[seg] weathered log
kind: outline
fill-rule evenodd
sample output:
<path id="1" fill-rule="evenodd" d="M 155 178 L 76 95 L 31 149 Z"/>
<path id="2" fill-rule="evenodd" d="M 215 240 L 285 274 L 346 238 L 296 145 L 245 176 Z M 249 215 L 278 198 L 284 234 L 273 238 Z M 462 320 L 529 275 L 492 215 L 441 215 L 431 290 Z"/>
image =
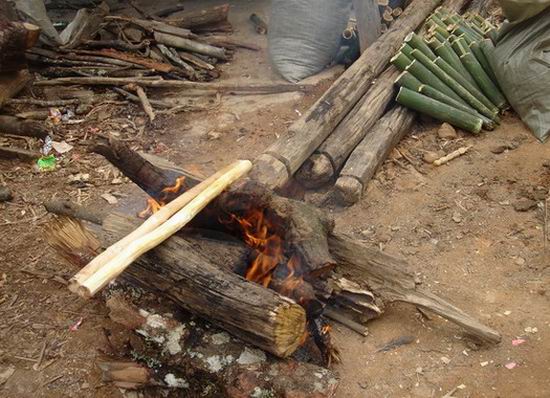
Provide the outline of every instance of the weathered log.
<path id="1" fill-rule="evenodd" d="M 21 70 L 26 68 L 27 64 L 24 54 L 25 50 L 33 46 L 38 39 L 40 30 L 37 26 L 27 23 L 13 22 L 9 21 L 0 15 L 0 72 L 12 72 Z"/>
<path id="2" fill-rule="evenodd" d="M 158 43 L 192 52 L 206 55 L 223 60 L 227 60 L 228 56 L 223 48 L 214 46 L 196 41 L 160 32 L 155 32 L 154 35 L 155 41 Z"/>
<path id="3" fill-rule="evenodd" d="M 247 49 L 253 51 L 260 51 L 260 47 L 255 44 L 251 43 L 247 43 L 224 35 L 210 35 L 200 39 L 200 41 L 207 43 L 214 46 L 223 47 L 230 49 L 237 48 L 242 48 Z"/>
<path id="4" fill-rule="evenodd" d="M 373 85 L 331 134 L 302 166 L 295 177 L 307 188 L 316 188 L 333 180 L 349 155 L 370 129 L 382 115 L 394 96 L 394 82 L 399 73 L 395 67 L 391 66 L 377 78 Z"/>
<path id="5" fill-rule="evenodd" d="M 206 25 L 211 25 L 227 21 L 230 4 L 224 4 L 222 5 L 200 10 L 185 11 L 177 16 L 166 21 L 167 23 L 184 28 L 195 28 Z"/>
<path id="6" fill-rule="evenodd" d="M 180 58 L 185 61 L 201 68 L 208 70 L 214 70 L 215 68 L 213 65 L 198 57 L 191 53 L 183 51 L 179 51 L 177 52 Z"/>
<path id="7" fill-rule="evenodd" d="M 193 313 L 205 318 L 243 340 L 280 357 L 286 357 L 293 353 L 299 345 L 305 330 L 305 314 L 304 309 L 289 299 L 271 290 L 250 282 L 238 275 L 225 269 L 218 264 L 227 264 L 228 258 L 233 259 L 238 258 L 240 262 L 246 261 L 246 253 L 242 252 L 242 246 L 234 246 L 225 241 L 220 243 L 210 242 L 207 250 L 201 250 L 201 244 L 196 237 L 188 237 L 172 236 L 161 245 L 141 257 L 124 272 L 124 278 L 139 286 L 165 296 L 177 304 Z M 112 214 L 104 218 L 102 227 L 105 233 L 99 233 L 103 246 L 108 246 L 129 233 L 136 227 L 137 220 L 120 215 Z M 59 236 L 58 231 L 72 237 L 70 241 L 64 239 L 57 247 L 64 246 L 66 251 L 72 253 L 85 253 L 89 259 L 90 250 L 86 250 L 87 240 L 79 231 L 83 228 L 73 221 L 64 220 L 53 226 L 52 236 Z M 62 232 L 67 228 L 71 232 Z"/>
<path id="8" fill-rule="evenodd" d="M 104 19 L 111 21 L 119 21 L 128 22 L 140 27 L 145 30 L 151 33 L 158 32 L 164 33 L 184 38 L 196 38 L 196 35 L 194 34 L 188 29 L 179 28 L 160 21 L 146 20 L 120 16 L 109 16 Z"/>
<path id="9" fill-rule="evenodd" d="M 0 146 L 0 158 L 9 159 L 18 159 L 24 161 L 33 161 L 37 160 L 41 156 L 40 152 L 22 149 L 23 148 Z"/>
<path id="10" fill-rule="evenodd" d="M 169 48 L 162 44 L 157 44 L 156 46 L 163 55 L 170 61 L 174 64 L 180 66 L 182 71 L 185 72 L 186 77 L 194 81 L 196 73 L 193 67 L 181 59 L 178 54 L 173 48 Z"/>
<path id="11" fill-rule="evenodd" d="M 79 46 L 84 41 L 90 40 L 100 29 L 105 16 L 109 13 L 109 6 L 104 2 L 93 9 L 82 8 L 78 10 L 75 16 L 66 28 L 61 32 L 59 36 L 65 48 L 74 48 Z"/>
<path id="12" fill-rule="evenodd" d="M 36 47 L 27 51 L 27 58 L 31 59 L 28 55 L 37 55 L 47 60 L 48 59 L 59 61 L 74 61 L 92 63 L 106 65 L 115 65 L 121 67 L 135 67 L 135 64 L 130 62 L 120 60 L 110 57 L 91 55 L 79 55 L 87 52 L 87 50 L 68 50 L 60 49 L 60 53 L 42 48 L 36 48 Z"/>
<path id="13" fill-rule="evenodd" d="M 172 72 L 175 68 L 171 65 L 167 63 L 155 61 L 150 58 L 143 57 L 133 54 L 126 52 L 122 52 L 112 49 L 100 49 L 102 50 L 93 51 L 79 50 L 78 52 L 81 54 L 87 54 L 110 58 L 137 65 L 143 67 L 161 72 L 166 73 Z"/>
<path id="14" fill-rule="evenodd" d="M 147 40 L 143 40 L 141 43 L 133 44 L 129 42 L 121 40 L 89 40 L 83 43 L 85 47 L 92 48 L 109 48 L 116 49 L 124 51 L 134 51 L 143 50 L 147 48 L 151 43 Z"/>
<path id="15" fill-rule="evenodd" d="M 28 71 L 29 70 L 23 70 L 16 72 L 12 73 L 0 74 L 0 109 L 7 100 L 13 97 L 19 93 L 32 79 L 32 77 Z"/>
<path id="16" fill-rule="evenodd" d="M 43 139 L 49 134 L 45 127 L 43 123 L 32 121 L 22 120 L 16 117 L 0 115 L 0 134 L 9 134 L 39 138 Z"/>
<path id="17" fill-rule="evenodd" d="M 12 99 L 6 100 L 5 105 L 33 105 L 47 108 L 48 107 L 61 107 L 73 105 L 79 105 L 81 100 L 74 98 L 76 99 L 56 100 L 43 100 L 32 98 L 20 98 L 16 99 Z"/>
<path id="18" fill-rule="evenodd" d="M 396 106 L 377 122 L 371 130 L 366 132 L 366 136 L 353 151 L 340 173 L 334 187 L 334 192 L 339 200 L 346 205 L 350 205 L 354 204 L 360 200 L 367 185 L 374 175 L 377 170 L 387 157 L 390 152 L 410 129 L 415 119 L 415 113 L 401 106 Z"/>
<path id="19" fill-rule="evenodd" d="M 160 18 L 164 18 L 174 13 L 179 12 L 184 10 L 186 6 L 182 4 L 177 4 L 175 5 L 166 7 L 162 9 L 155 12 L 154 15 Z"/>
<path id="20" fill-rule="evenodd" d="M 415 0 L 385 34 L 364 52 L 358 60 L 339 77 L 336 81 L 302 117 L 292 125 L 287 133 L 279 139 L 264 152 L 264 157 L 258 158 L 252 176 L 272 188 L 281 188 L 301 166 L 306 159 L 315 151 L 360 99 L 369 88 L 373 79 L 384 70 L 389 60 L 398 50 L 407 34 L 418 27 L 435 7 L 439 4 L 441 0 Z M 273 161 L 266 160 L 272 157 Z"/>

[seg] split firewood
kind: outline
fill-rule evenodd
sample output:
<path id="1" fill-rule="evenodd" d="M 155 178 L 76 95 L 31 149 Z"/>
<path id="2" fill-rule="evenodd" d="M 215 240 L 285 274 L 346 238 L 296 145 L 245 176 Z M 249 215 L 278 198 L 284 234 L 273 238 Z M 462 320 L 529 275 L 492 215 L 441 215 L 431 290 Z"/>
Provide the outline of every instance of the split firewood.
<path id="1" fill-rule="evenodd" d="M 188 78 L 194 80 L 196 73 L 193 67 L 181 59 L 176 51 L 170 48 L 169 48 L 162 44 L 157 44 L 156 46 L 160 51 L 168 60 L 177 65 L 181 67 L 186 73 Z"/>
<path id="2" fill-rule="evenodd" d="M 314 86 L 303 84 L 289 84 L 285 83 L 275 84 L 249 84 L 245 85 L 225 83 L 202 83 L 178 80 L 174 80 L 135 78 L 125 78 L 103 77 L 97 77 L 71 77 L 54 79 L 37 81 L 34 85 L 39 86 L 74 85 L 99 85 L 122 86 L 133 83 L 137 84 L 143 87 L 150 87 L 180 89 L 192 90 L 194 94 L 212 95 L 221 92 L 239 94 L 243 95 L 250 94 L 272 94 L 285 92 L 306 91 Z"/>
<path id="3" fill-rule="evenodd" d="M 79 105 L 81 100 L 77 99 L 51 100 L 41 100 L 33 98 L 18 98 L 16 99 L 9 99 L 5 101 L 5 105 L 33 105 L 43 107 L 61 107 L 73 105 Z M 1 121 L 0 124 L 1 127 Z"/>
<path id="4" fill-rule="evenodd" d="M 363 139 L 352 152 L 341 171 L 333 190 L 340 202 L 346 205 L 352 205 L 359 201 L 369 182 L 391 151 L 411 128 L 415 118 L 415 113 L 404 107 L 397 106 L 388 112 L 368 131 Z"/>
<path id="5" fill-rule="evenodd" d="M 0 202 L 10 201 L 13 197 L 13 196 L 10 189 L 6 186 L 0 186 Z"/>
<path id="6" fill-rule="evenodd" d="M 146 49 L 150 44 L 149 40 L 144 40 L 138 44 L 134 44 L 121 40 L 88 40 L 83 43 L 86 47 L 91 48 L 109 48 L 116 49 L 124 51 L 137 51 Z"/>
<path id="7" fill-rule="evenodd" d="M 137 96 L 128 91 L 118 87 L 113 87 L 112 89 L 128 100 L 135 103 L 142 104 L 141 99 Z M 175 105 L 161 100 L 148 99 L 150 104 L 155 107 L 160 108 L 173 108 Z"/>
<path id="8" fill-rule="evenodd" d="M 43 123 L 38 123 L 38 122 L 22 120 L 16 117 L 10 116 L 0 115 L 0 133 L 39 138 L 43 139 L 49 134 Z"/>
<path id="9" fill-rule="evenodd" d="M 257 33 L 263 35 L 267 34 L 268 30 L 268 28 L 267 24 L 261 17 L 254 13 L 252 13 L 249 18 L 253 25 Z"/>
<path id="10" fill-rule="evenodd" d="M 162 9 L 155 12 L 154 15 L 160 18 L 164 18 L 170 15 L 184 10 L 186 6 L 182 4 L 175 4 L 177 5 L 169 6 L 167 7 Z"/>
<path id="11" fill-rule="evenodd" d="M 227 22 L 228 14 L 230 8 L 229 4 L 224 4 L 222 5 L 200 10 L 189 11 L 185 11 L 176 17 L 168 19 L 166 22 L 170 24 L 184 28 L 191 28 L 195 31 L 197 27 L 214 25 L 220 23 Z"/>
<path id="12" fill-rule="evenodd" d="M 145 234 L 134 239 L 103 266 L 89 276 L 78 288 L 78 293 L 84 297 L 91 297 L 119 275 L 134 261 L 143 254 L 159 245 L 188 223 L 211 201 L 230 185 L 249 171 L 251 167 L 250 161 L 241 161 L 236 163 L 222 175 L 201 191 L 170 217 L 160 225 Z M 178 204 L 187 202 L 182 199 Z M 184 194 L 186 199 L 189 195 Z"/>
<path id="13" fill-rule="evenodd" d="M 382 36 L 362 54 L 360 58 L 343 73 L 340 77 L 299 120 L 289 127 L 289 131 L 268 148 L 257 160 L 251 176 L 273 188 L 282 188 L 307 159 L 330 134 L 355 105 L 370 87 L 372 82 L 387 66 L 389 60 L 397 51 L 401 45 L 406 35 L 417 28 L 440 2 L 440 0 L 415 0 L 407 8 L 402 15 L 393 25 L 391 29 Z"/>
<path id="14" fill-rule="evenodd" d="M 212 206 L 199 217 L 197 225 L 211 228 L 221 214 L 238 213 L 240 209 L 256 206 L 273 210 L 280 220 L 287 220 L 285 239 L 292 252 L 306 253 L 303 263 L 311 267 L 310 275 L 317 277 L 327 276 L 335 268 L 348 275 L 348 271 L 355 270 L 359 273 L 351 273 L 353 281 L 363 283 L 384 300 L 409 302 L 435 312 L 443 317 L 464 327 L 468 333 L 486 341 L 494 343 L 501 340 L 497 332 L 483 325 L 437 296 L 416 287 L 414 275 L 408 271 L 411 267 L 404 260 L 399 260 L 346 237 L 334 233 L 324 214 L 318 210 L 306 204 L 279 197 L 267 191 L 258 191 L 251 185 L 239 186 L 221 196 Z M 148 161 L 147 163 L 151 170 L 141 175 L 145 178 L 155 175 L 162 175 L 164 172 Z M 142 179 L 138 184 L 147 192 L 153 191 L 148 185 L 155 186 L 159 180 L 146 181 Z M 125 175 L 137 175 L 136 171 L 131 169 L 121 170 Z M 140 162 L 118 162 L 127 167 Z M 126 273 L 133 271 L 131 266 Z M 248 187 L 252 190 L 243 189 Z"/>
<path id="15" fill-rule="evenodd" d="M 438 159 L 433 162 L 434 165 L 439 166 L 448 163 L 448 162 L 457 158 L 467 153 L 473 146 L 469 145 L 471 146 L 463 147 L 462 147 Z"/>
<path id="16" fill-rule="evenodd" d="M 236 48 L 242 48 L 247 49 L 253 51 L 259 51 L 260 47 L 254 44 L 250 43 L 243 42 L 227 36 L 217 35 L 210 35 L 205 37 L 200 38 L 200 41 L 207 43 L 211 45 L 219 47 L 223 47 L 231 49 Z"/>
<path id="17" fill-rule="evenodd" d="M 181 59 L 187 62 L 199 67 L 210 71 L 215 69 L 215 67 L 211 64 L 191 53 L 183 51 L 178 51 L 177 53 Z"/>
<path id="18" fill-rule="evenodd" d="M 27 150 L 20 148 L 0 146 L 0 158 L 9 159 L 18 159 L 24 161 L 34 161 L 41 157 L 40 152 L 35 151 Z"/>
<path id="19" fill-rule="evenodd" d="M 32 80 L 32 77 L 28 70 L 21 70 L 21 71 L 9 73 L 0 74 L 0 109 L 6 101 L 15 96 Z"/>
<path id="20" fill-rule="evenodd" d="M 309 188 L 319 187 L 333 180 L 336 176 L 350 154 L 371 128 L 383 114 L 388 105 L 394 99 L 394 82 L 399 72 L 395 67 L 390 66 L 379 76 L 372 86 L 324 142 L 319 146 L 311 157 L 303 164 L 296 177 L 303 185 Z"/>
<path id="21" fill-rule="evenodd" d="M 60 53 L 42 48 L 37 48 L 35 47 L 27 51 L 27 56 L 32 55 L 37 55 L 47 59 L 62 61 L 76 61 L 102 65 L 115 65 L 121 67 L 135 67 L 135 64 L 125 61 L 106 56 L 84 55 L 77 54 L 77 51 L 81 53 L 86 50 L 73 50 L 70 52 L 63 52 L 68 50 L 60 49 Z"/>
<path id="22" fill-rule="evenodd" d="M 147 115 L 151 123 L 154 121 L 156 116 L 152 106 L 143 88 L 139 86 L 134 84 L 129 85 L 124 87 L 132 91 L 135 91 L 140 101 L 144 111 Z"/>
<path id="23" fill-rule="evenodd" d="M 105 16 L 109 13 L 109 6 L 104 2 L 103 2 L 92 10 L 85 8 L 78 10 L 74 18 L 59 35 L 62 43 L 65 48 L 74 48 L 78 46 L 83 42 L 91 39 L 100 29 Z"/>
<path id="24" fill-rule="evenodd" d="M 164 45 L 181 49 L 188 51 L 206 55 L 223 60 L 227 60 L 228 56 L 223 48 L 214 46 L 185 38 L 159 32 L 155 32 L 154 35 L 155 41 Z"/>

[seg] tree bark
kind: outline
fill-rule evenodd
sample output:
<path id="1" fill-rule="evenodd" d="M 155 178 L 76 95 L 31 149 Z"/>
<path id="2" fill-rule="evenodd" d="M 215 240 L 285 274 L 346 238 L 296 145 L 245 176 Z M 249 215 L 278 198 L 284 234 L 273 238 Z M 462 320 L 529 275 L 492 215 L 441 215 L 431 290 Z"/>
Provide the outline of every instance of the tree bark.
<path id="1" fill-rule="evenodd" d="M 350 205 L 354 204 L 360 200 L 367 185 L 374 175 L 377 170 L 387 157 L 390 152 L 411 128 L 415 118 L 415 112 L 400 106 L 397 106 L 380 119 L 372 129 L 366 132 L 366 136 L 353 151 L 342 170 L 334 186 L 334 191 L 339 200 L 346 205 Z"/>
<path id="2" fill-rule="evenodd" d="M 395 67 L 389 66 L 379 77 L 369 90 L 323 143 L 319 147 L 309 159 L 303 164 L 296 177 L 306 188 L 316 188 L 328 183 L 334 179 L 350 154 L 371 128 L 383 114 L 389 103 L 394 99 L 394 84 L 399 72 Z"/>
<path id="3" fill-rule="evenodd" d="M 0 109 L 4 104 L 5 102 L 18 94 L 32 79 L 32 77 L 28 71 L 29 70 L 23 70 L 16 72 L 12 73 L 8 73 L 0 75 Z"/>
<path id="4" fill-rule="evenodd" d="M 37 41 L 40 30 L 34 25 L 17 22 L 11 22 L 0 15 L 0 72 L 12 72 L 21 70 L 26 68 L 27 64 L 25 56 L 25 50 L 33 46 Z"/>
<path id="5" fill-rule="evenodd" d="M 44 123 L 33 121 L 23 120 L 16 117 L 0 115 L 0 133 L 31 137 L 39 138 L 43 139 L 48 135 L 48 131 L 45 128 Z"/>
<path id="6" fill-rule="evenodd" d="M 184 28 L 195 28 L 200 26 L 218 24 L 216 23 L 227 21 L 229 9 L 229 4 L 224 4 L 222 5 L 200 10 L 190 11 L 185 11 L 176 17 L 167 20 L 167 23 Z"/>
<path id="7" fill-rule="evenodd" d="M 252 173 L 257 180 L 261 181 L 271 188 L 279 189 L 284 185 L 321 143 L 325 140 L 338 124 L 356 104 L 369 88 L 374 78 L 384 70 L 389 60 L 397 51 L 401 45 L 405 36 L 418 27 L 435 7 L 440 4 L 440 0 L 415 0 L 392 26 L 380 39 L 367 49 L 355 63 L 343 73 L 340 77 L 303 116 L 290 127 L 288 132 L 267 149 L 264 154 L 275 159 L 281 165 L 274 168 L 272 163 L 258 160 Z"/>

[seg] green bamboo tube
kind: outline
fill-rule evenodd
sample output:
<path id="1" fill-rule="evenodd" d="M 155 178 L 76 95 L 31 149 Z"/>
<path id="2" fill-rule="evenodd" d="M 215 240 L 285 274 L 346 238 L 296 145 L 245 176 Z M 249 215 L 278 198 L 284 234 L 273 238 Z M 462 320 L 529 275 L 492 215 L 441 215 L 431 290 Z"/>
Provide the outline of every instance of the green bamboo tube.
<path id="1" fill-rule="evenodd" d="M 427 44 L 424 42 L 420 36 L 413 32 L 412 32 L 405 37 L 404 42 L 412 47 L 412 48 L 417 49 L 426 55 L 429 59 L 434 60 L 436 56 Z"/>
<path id="2" fill-rule="evenodd" d="M 417 60 L 413 60 L 407 67 L 405 70 L 409 72 L 424 84 L 428 84 L 458 101 L 464 102 L 464 100 L 449 87 L 423 64 Z"/>
<path id="3" fill-rule="evenodd" d="M 496 127 L 496 122 L 484 116 L 479 113 L 474 109 L 469 106 L 457 101 L 450 97 L 444 94 L 432 87 L 428 85 L 422 85 L 422 83 L 416 91 L 433 99 L 441 102 L 463 111 L 471 114 L 482 119 L 483 125 L 484 130 L 494 130 Z M 405 85 L 401 85 L 412 90 L 414 89 Z"/>
<path id="4" fill-rule="evenodd" d="M 507 103 L 506 99 L 495 84 L 492 81 L 474 55 L 470 51 L 461 57 L 461 60 L 466 68 L 474 78 L 484 93 L 497 107 L 501 109 L 505 107 Z M 415 51 L 413 51 L 413 55 L 415 55 Z"/>
<path id="5" fill-rule="evenodd" d="M 489 61 L 493 55 L 494 48 L 494 44 L 492 43 L 491 39 L 485 39 L 479 42 L 479 46 L 485 58 L 489 65 L 490 71 L 492 72 L 490 75 L 493 80 L 493 81 L 500 89 L 500 85 L 497 78 L 495 73 L 491 66 L 491 64 Z"/>
<path id="6" fill-rule="evenodd" d="M 440 32 L 436 31 L 434 33 L 434 37 L 441 42 L 445 41 L 446 40 L 445 36 L 443 36 Z"/>
<path id="7" fill-rule="evenodd" d="M 466 103 L 474 108 L 482 114 L 490 118 L 492 118 L 496 115 L 471 93 L 437 65 L 418 50 L 414 50 L 413 53 L 414 58 L 420 62 L 429 70 L 441 80 L 445 85 L 449 87 L 465 101 Z M 429 82 L 425 82 L 423 83 L 430 84 Z"/>
<path id="8" fill-rule="evenodd" d="M 446 28 L 446 25 L 437 15 L 433 14 L 428 18 L 432 21 L 438 26 L 439 26 L 444 29 Z"/>
<path id="9" fill-rule="evenodd" d="M 489 37 L 492 41 L 493 43 L 497 43 L 498 39 L 498 33 L 496 29 L 495 28 L 491 28 L 487 30 L 486 31 L 485 33 L 487 37 Z"/>
<path id="10" fill-rule="evenodd" d="M 453 26 L 455 26 L 451 32 L 452 34 L 461 38 L 465 41 L 467 45 L 471 44 L 471 43 L 476 40 L 465 30 L 460 26 L 456 25 Z"/>
<path id="11" fill-rule="evenodd" d="M 408 57 L 412 59 L 412 55 L 411 54 L 413 50 L 413 48 L 409 45 L 407 43 L 403 43 L 399 51 L 401 52 Z"/>
<path id="12" fill-rule="evenodd" d="M 434 30 L 435 33 L 437 33 L 442 36 L 446 38 L 444 39 L 448 39 L 450 35 L 450 33 L 445 29 L 438 26 L 436 26 L 436 28 Z"/>
<path id="13" fill-rule="evenodd" d="M 451 65 L 446 62 L 442 58 L 438 57 L 434 62 L 439 67 L 454 79 L 467 90 L 485 106 L 496 117 L 498 114 L 498 109 L 483 93 L 480 88 L 473 84 L 454 69 Z M 490 117 L 494 120 L 496 119 L 488 115 L 485 116 Z"/>
<path id="14" fill-rule="evenodd" d="M 485 33 L 484 32 L 479 26 L 473 23 L 469 23 L 471 24 L 469 25 L 473 31 L 474 30 L 481 38 L 483 38 L 485 37 Z"/>
<path id="15" fill-rule="evenodd" d="M 420 88 L 423 84 L 415 77 L 409 72 L 407 71 L 403 71 L 396 79 L 394 83 L 398 85 L 398 86 L 405 87 L 411 90 L 415 91 L 419 91 Z"/>
<path id="16" fill-rule="evenodd" d="M 491 67 L 487 58 L 482 50 L 479 42 L 475 42 L 470 45 L 470 50 L 474 55 L 492 81 L 496 85 L 497 80 L 495 75 Z"/>
<path id="17" fill-rule="evenodd" d="M 401 87 L 397 96 L 396 101 L 402 105 L 435 118 L 443 122 L 447 122 L 464 130 L 477 134 L 481 131 L 483 123 L 481 119 L 473 115 L 433 99 L 404 87 Z"/>
<path id="18" fill-rule="evenodd" d="M 390 63 L 397 67 L 399 70 L 403 71 L 411 64 L 413 60 L 401 52 L 398 52 L 395 56 L 390 59 Z"/>
<path id="19" fill-rule="evenodd" d="M 465 78 L 469 80 L 472 84 L 476 84 L 473 78 L 466 69 L 460 60 L 460 59 L 453 50 L 447 43 L 447 45 L 443 44 L 443 43 L 436 47 L 434 51 L 439 57 L 443 59 Z"/>

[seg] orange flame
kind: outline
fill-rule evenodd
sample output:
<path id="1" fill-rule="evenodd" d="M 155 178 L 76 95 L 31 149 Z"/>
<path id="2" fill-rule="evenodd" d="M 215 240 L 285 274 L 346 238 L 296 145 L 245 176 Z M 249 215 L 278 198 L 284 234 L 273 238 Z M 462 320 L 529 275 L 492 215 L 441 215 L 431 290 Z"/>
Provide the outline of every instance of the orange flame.
<path id="1" fill-rule="evenodd" d="M 175 198 L 180 191 L 182 187 L 185 180 L 185 176 L 181 176 L 176 179 L 175 185 L 162 189 L 160 198 L 158 201 L 152 198 L 147 198 L 147 206 L 142 212 L 138 213 L 138 217 L 142 218 L 146 218 L 160 210 L 164 206 L 168 203 Z"/>

